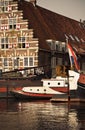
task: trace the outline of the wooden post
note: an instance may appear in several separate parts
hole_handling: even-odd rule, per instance
[[[7,100],[8,98],[8,83],[7,85]]]

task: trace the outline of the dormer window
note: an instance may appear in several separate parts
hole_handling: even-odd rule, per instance
[[[81,38],[82,43],[84,43],[85,42],[84,39]]]
[[[79,39],[76,35],[75,37],[76,41],[79,42],[81,41]]]
[[[68,36],[70,37],[72,41],[75,41],[74,37],[71,35]]]
[[[70,38],[66,35],[68,34],[65,34],[65,38],[68,39]]]

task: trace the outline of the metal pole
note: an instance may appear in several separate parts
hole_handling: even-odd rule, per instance
[[[68,81],[68,102],[70,101],[70,86],[69,86],[69,73],[68,70],[67,70],[67,81]],[[66,38],[66,47],[68,43],[68,38]],[[68,48],[67,48],[68,49]],[[68,69],[68,68],[67,69]]]

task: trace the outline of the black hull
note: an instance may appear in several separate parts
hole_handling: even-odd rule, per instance
[[[78,94],[79,98],[84,98],[85,100],[85,84],[79,83],[78,81]]]

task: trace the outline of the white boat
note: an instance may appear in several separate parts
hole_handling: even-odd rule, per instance
[[[20,97],[23,97],[31,99],[35,99],[35,98],[39,99],[44,98],[42,99],[47,98],[45,99],[49,98],[49,99],[53,97],[55,95],[59,95],[63,96],[63,95],[68,93],[71,92],[73,94],[75,90],[77,93],[78,89],[78,83],[80,86],[79,82],[80,81],[81,81],[80,83],[85,83],[85,77],[83,82],[83,80],[81,80],[80,76],[81,77],[82,77],[80,73],[78,72],[80,72],[80,68],[77,61],[77,57],[70,44],[67,44],[67,45],[69,56],[70,61],[71,65],[71,69],[74,65],[75,66],[75,70],[77,71],[72,70],[68,70],[68,77],[59,77],[59,76],[55,78],[48,79],[44,79],[42,80],[43,84],[43,86],[38,87],[40,86],[33,87],[35,86],[31,87],[33,86],[24,87],[20,90],[19,91],[13,90],[11,92],[14,96],[22,98]],[[84,87],[85,89],[85,86]]]
[[[49,99],[53,97],[55,95],[67,94],[69,92],[67,91],[72,91],[77,90],[77,82],[80,74],[74,71],[70,70],[69,71],[69,77],[61,77],[59,76],[55,78],[47,79],[42,79],[43,85],[44,86],[32,86],[24,87],[20,90],[13,90],[12,89],[11,94],[17,98],[21,98],[36,99]]]

